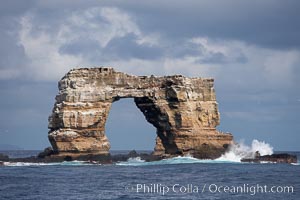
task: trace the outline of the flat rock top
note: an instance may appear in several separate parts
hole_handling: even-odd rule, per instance
[[[80,68],[71,70],[60,80],[59,85],[60,90],[68,88],[78,87],[88,85],[95,87],[100,86],[120,86],[126,88],[126,86],[130,86],[131,88],[135,88],[139,89],[144,88],[148,88],[148,89],[156,87],[163,88],[171,86],[176,86],[194,88],[213,88],[214,79],[210,78],[192,78],[186,77],[182,75],[162,76],[153,76],[155,75],[147,76],[137,76],[115,71],[113,68],[107,67],[102,67],[98,68]]]

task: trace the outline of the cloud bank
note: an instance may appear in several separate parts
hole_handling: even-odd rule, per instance
[[[269,139],[273,133],[275,146],[286,148],[293,143],[293,139],[288,140],[286,144],[281,144],[283,137],[282,132],[287,132],[292,139],[296,131],[300,132],[300,126],[294,122],[300,115],[300,89],[298,85],[300,74],[300,27],[298,23],[300,19],[299,9],[300,5],[298,1],[289,0],[284,2],[267,0],[262,2],[257,0],[249,2],[230,0],[220,2],[202,1],[154,1],[148,2],[132,1],[76,1],[30,1],[23,3],[16,1],[4,1],[0,14],[0,72],[1,92],[8,97],[1,100],[1,111],[7,108],[3,106],[9,101],[19,104],[22,108],[15,108],[12,104],[8,108],[13,114],[10,121],[20,118],[19,112],[28,109],[33,112],[24,112],[34,117],[38,113],[45,118],[50,112],[53,100],[49,96],[55,96],[56,83],[69,69],[77,67],[112,66],[118,70],[137,75],[158,75],[181,74],[188,76],[214,77],[222,116],[221,129],[230,130],[239,138],[251,139],[256,138]],[[34,106],[25,104],[7,91],[24,87],[29,91],[32,84],[38,85],[35,95],[50,99],[41,99],[40,101],[49,102],[49,112]],[[0,123],[3,130],[8,130],[6,118],[2,117]],[[4,140],[11,141],[13,137],[5,136]],[[27,124],[34,123],[29,118]],[[19,130],[15,129],[16,136]]]

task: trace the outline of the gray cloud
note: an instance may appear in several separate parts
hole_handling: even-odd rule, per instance
[[[196,60],[196,63],[206,63],[211,64],[209,63],[216,64],[221,64],[234,62],[235,63],[246,63],[248,59],[247,58],[246,56],[242,54],[237,57],[236,57],[232,59],[228,58],[227,56],[220,52],[213,52],[208,55],[207,55],[203,58],[201,58]]]
[[[23,14],[34,5],[35,0],[22,1],[14,0],[3,0],[5,1],[1,1],[0,13],[0,17],[6,17],[6,18],[10,17],[15,18]]]
[[[26,57],[24,52],[24,48],[20,45],[17,44],[16,39],[16,33],[11,33],[5,30],[8,30],[6,29],[1,29],[0,32],[0,40],[2,48],[0,48],[0,57],[1,55],[0,64],[0,68],[15,68],[21,66],[25,62],[26,64]]]
[[[131,1],[126,5],[122,5],[136,15],[137,21],[140,27],[146,31],[157,31],[163,33],[165,36],[175,38],[205,36],[214,38],[229,39],[236,39],[269,48],[295,48],[299,49],[300,45],[300,40],[298,36],[300,33],[300,27],[298,23],[300,19],[300,15],[298,11],[300,7],[300,2],[295,0],[290,0],[283,2],[279,0],[268,0],[263,2],[258,0],[246,2],[241,2],[237,0],[228,0],[217,2],[207,0],[203,1],[194,1],[190,0],[185,2],[179,1],[166,1],[158,3],[154,1],[142,4],[135,1]]]
[[[50,146],[47,140],[47,120],[54,103],[54,98],[57,91],[57,85],[52,83],[24,81],[20,81],[16,80],[12,81],[7,80],[5,81],[0,81],[0,91],[1,95],[0,102],[0,108],[1,112],[0,119],[0,129],[6,132],[0,135],[0,139],[1,143],[13,144],[26,149],[42,149],[46,146]]]
[[[0,51],[0,79],[12,79],[20,75],[20,69],[25,68],[29,60],[27,58],[25,54],[23,46],[19,42],[18,37],[18,33],[20,29],[20,25],[17,20],[17,17],[4,15],[4,12],[2,16],[0,13],[0,44],[1,42]]]
[[[152,59],[150,60],[161,58],[163,53],[161,48],[136,43],[138,39],[134,34],[129,34],[122,37],[113,38],[107,43],[105,47],[101,47],[96,40],[93,40],[89,38],[80,38],[76,41],[72,41],[71,43],[64,45],[60,47],[60,52],[64,54],[81,55],[88,58],[93,61],[103,62],[113,60],[126,60],[134,58],[146,60]]]
[[[110,56],[115,56],[115,59],[128,59],[132,58],[145,59],[145,60],[150,59],[157,59],[162,57],[162,49],[158,47],[155,47],[141,44],[141,45],[137,44],[136,41],[137,40],[136,36],[130,34],[120,38],[115,38],[110,41],[103,50],[107,56],[112,55]]]
[[[92,51],[95,56],[100,56],[102,47],[100,46],[96,40],[89,38],[78,38],[78,40],[74,41],[71,42],[61,46],[59,50],[60,53],[63,54],[79,55],[83,55],[86,57],[90,57]]]
[[[0,10],[0,90],[1,94],[0,107],[2,115],[0,119],[0,130],[8,130],[10,134],[2,134],[0,140],[8,143],[39,148],[47,144],[47,118],[50,113],[56,91],[57,81],[71,68],[78,66],[110,65],[128,73],[137,74],[157,74],[161,75],[178,73],[190,76],[214,76],[222,120],[220,128],[224,131],[231,131],[237,139],[243,138],[250,140],[255,138],[267,140],[282,149],[298,149],[297,145],[289,138],[285,144],[279,142],[284,140],[281,132],[288,133],[294,140],[300,138],[295,133],[300,131],[299,123],[300,91],[298,84],[300,75],[300,50],[299,1],[289,0],[284,2],[274,0],[243,2],[236,0],[227,0],[218,2],[189,0],[184,2],[176,0],[142,2],[137,0],[121,1],[104,1],[55,0],[51,1],[29,1],[25,3],[14,1],[3,1]],[[121,115],[112,117],[112,121],[122,121]],[[131,108],[127,101],[121,107]],[[42,146],[38,140],[44,141]]]

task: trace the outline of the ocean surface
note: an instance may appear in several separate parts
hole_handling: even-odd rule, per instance
[[[127,161],[111,165],[96,165],[75,161],[71,162],[53,163],[48,164],[44,163],[6,163],[6,166],[0,166],[0,199],[34,199],[38,200],[97,199],[262,199],[266,200],[281,199],[300,199],[300,168],[299,163],[293,164],[283,164],[265,163],[261,164],[249,163],[240,163],[234,159],[225,157],[215,160],[200,160],[187,156],[152,162],[145,162],[139,158],[132,158]],[[37,155],[38,151],[0,151],[13,157],[24,157]],[[300,158],[300,152],[287,152],[296,155]],[[119,151],[114,153],[128,153]]]

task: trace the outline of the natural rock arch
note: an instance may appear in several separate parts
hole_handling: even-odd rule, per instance
[[[213,86],[213,79],[193,78],[189,78],[179,75],[161,77],[149,76],[135,76],[115,71],[111,68],[83,68],[70,70],[59,82],[59,93],[56,97],[56,102],[49,120],[49,139],[55,152],[61,155],[104,154],[109,154],[110,144],[105,134],[105,124],[112,103],[122,98],[134,98],[135,104],[143,113],[147,121],[157,128],[157,132],[156,145],[154,151],[154,155],[166,155],[185,154],[189,153],[203,158],[219,156],[232,141],[232,135],[218,132],[215,127],[219,124],[219,114]]]

